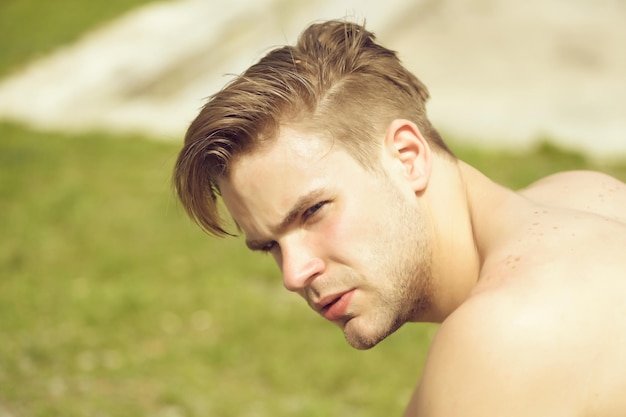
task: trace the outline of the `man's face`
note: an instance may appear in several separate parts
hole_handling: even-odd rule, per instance
[[[270,252],[282,271],[284,287],[301,295],[314,310],[343,329],[347,341],[356,348],[363,349],[372,347],[407,321],[417,320],[430,301],[430,257],[426,228],[414,194],[402,187],[388,175],[367,170],[339,146],[309,134],[302,134],[284,127],[275,142],[264,149],[241,157],[234,162],[229,176],[219,182],[224,204],[245,234],[249,248]],[[383,171],[390,164],[383,158]]]

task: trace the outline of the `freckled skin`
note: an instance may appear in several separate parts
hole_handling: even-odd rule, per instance
[[[511,200],[501,207],[509,213],[507,222],[500,226],[500,231],[487,236],[490,227],[497,223],[497,209],[476,205],[475,213],[490,211],[489,221],[479,222],[487,231],[476,233],[496,244],[486,249],[479,279],[467,300],[444,321],[434,342],[422,379],[406,412],[405,416],[528,416],[611,416],[626,415],[626,399],[623,394],[626,384],[626,338],[623,331],[626,323],[626,185],[606,175],[590,172],[567,172],[548,177],[515,194],[509,191]],[[597,190],[609,190],[600,197]],[[480,203],[487,202],[482,191]]]

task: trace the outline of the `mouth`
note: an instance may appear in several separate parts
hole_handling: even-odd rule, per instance
[[[355,289],[340,293],[334,294],[324,297],[314,304],[314,308],[325,318],[330,321],[336,321],[345,316]]]

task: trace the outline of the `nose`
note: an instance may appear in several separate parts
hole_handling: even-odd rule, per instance
[[[297,245],[292,242],[291,244],[281,244],[281,267],[283,278],[283,284],[287,290],[294,292],[298,292],[306,287],[311,279],[323,273],[324,269],[324,263],[322,259],[313,255],[310,249],[302,245]]]

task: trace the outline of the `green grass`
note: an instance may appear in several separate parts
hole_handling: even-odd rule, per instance
[[[248,253],[239,239],[211,239],[201,233],[184,215],[171,194],[169,176],[179,145],[128,137],[115,137],[98,134],[77,136],[37,133],[12,125],[0,123],[0,277],[0,403],[19,416],[142,416],[146,415],[219,416],[315,416],[338,415],[365,416],[399,415],[419,374],[435,327],[410,324],[372,351],[360,352],[348,347],[338,329],[312,314],[299,298],[283,290],[277,271],[268,257]],[[455,147],[460,156],[508,185],[521,186],[556,169],[597,167],[580,155],[544,145],[531,152],[519,154]],[[602,167],[626,179],[626,163]]]
[[[173,199],[168,180],[178,145],[99,135],[70,136],[36,133],[6,123],[0,126],[0,277],[0,401],[19,416],[158,415],[177,410],[187,416],[293,415],[316,416],[341,414],[369,416],[400,412],[419,374],[433,326],[411,327],[373,351],[357,352],[348,347],[338,329],[312,314],[299,298],[284,291],[276,270],[268,257],[247,253],[238,239],[211,240],[190,223]]]

